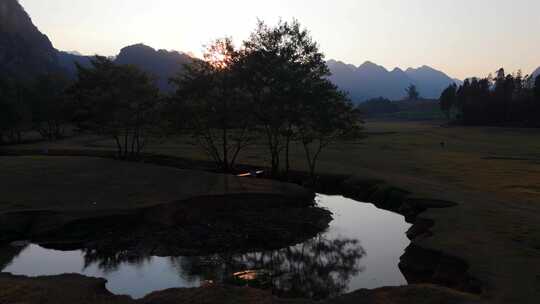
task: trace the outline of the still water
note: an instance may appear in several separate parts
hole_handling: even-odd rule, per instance
[[[297,296],[321,299],[335,296],[361,288],[375,288],[385,286],[396,286],[408,284],[398,268],[399,258],[410,243],[405,234],[410,227],[402,216],[377,208],[371,204],[362,203],[339,196],[331,196],[319,195],[317,199],[319,206],[330,210],[335,216],[328,230],[315,238],[298,245],[273,251],[226,255],[222,254],[200,257],[132,257],[129,261],[95,255],[86,250],[68,251],[59,251],[46,249],[34,244],[19,248],[13,259],[5,265],[1,265],[2,271],[20,275],[35,276],[77,273],[89,276],[106,278],[108,290],[116,294],[129,295],[135,298],[141,298],[154,291],[179,287],[198,287],[207,282],[222,282],[234,277],[250,280],[255,278],[262,285],[271,287],[276,294],[287,296]]]

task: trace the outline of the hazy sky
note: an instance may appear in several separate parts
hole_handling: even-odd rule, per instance
[[[257,18],[274,24],[280,17],[286,20],[296,18],[309,29],[328,59],[332,58],[357,65],[369,60],[389,68],[428,65],[444,71],[453,77],[484,76],[502,66],[511,71],[522,69],[524,73],[529,73],[540,65],[540,0],[325,0],[217,0],[195,1],[169,0],[20,0],[39,28],[49,36],[56,48],[63,50],[75,50],[85,54],[115,55],[124,46],[141,42],[156,48],[173,49],[200,55],[203,45],[218,37],[231,36],[237,41],[244,39],[255,26]]]

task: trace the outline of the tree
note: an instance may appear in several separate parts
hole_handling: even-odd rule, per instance
[[[502,68],[496,72],[495,78],[490,76],[481,79],[475,78],[466,79],[462,85],[456,88],[456,90],[453,106],[457,111],[462,122],[467,125],[496,125],[507,124],[529,126],[538,126],[537,113],[540,113],[540,102],[537,102],[539,94],[538,87],[540,80],[536,80],[529,76],[523,76],[521,71],[511,74],[506,74],[504,69]],[[448,106],[451,99],[452,92],[448,88],[441,97],[441,108],[444,110]]]
[[[313,89],[309,91],[312,95],[308,102],[304,103],[298,125],[298,129],[299,137],[304,148],[305,153],[311,177],[314,182],[315,179],[315,172],[317,163],[323,150],[336,140],[348,136],[356,136],[361,129],[360,125],[361,121],[358,112],[349,101],[345,94],[339,91],[336,86],[326,79],[322,79],[317,83],[315,83]]]
[[[133,66],[115,64],[110,60],[104,57],[96,56],[91,62],[91,67],[87,68],[77,65],[78,79],[71,90],[76,103],[75,119],[80,128],[99,134],[109,136],[114,139],[117,147],[117,154],[120,159],[134,158],[138,157],[145,146],[146,135],[155,120],[156,109],[159,99],[158,90],[153,79],[147,74]]]
[[[31,113],[29,105],[27,101],[27,85],[19,80],[2,77],[0,80],[0,144],[7,140],[12,143],[20,143],[22,140],[22,132],[30,128],[31,117]]]
[[[313,83],[331,75],[326,65],[323,54],[319,51],[317,43],[312,40],[307,30],[303,29],[295,19],[292,23],[280,21],[275,27],[270,27],[260,21],[257,28],[244,45],[245,54],[241,63],[247,89],[253,102],[253,113],[262,129],[270,155],[271,163],[271,172],[274,176],[279,174],[282,153],[285,153],[285,173],[290,169],[289,156],[290,146],[295,137],[297,128],[297,122],[302,113],[302,105],[312,98],[308,92]]]
[[[254,126],[247,96],[242,86],[242,81],[240,77],[238,63],[240,59],[241,53],[235,49],[230,39],[220,39],[209,46],[204,56],[204,61],[197,61],[186,67],[186,71],[172,80],[172,83],[176,85],[177,91],[172,101],[178,117],[187,118],[187,125],[197,143],[218,166],[226,172],[233,170],[240,152],[250,144],[253,138],[251,130]]]
[[[444,113],[448,120],[450,120],[451,116],[451,110],[453,107],[455,102],[457,91],[457,86],[456,84],[452,84],[443,91],[440,98],[440,106],[443,113]]]
[[[414,85],[412,84],[405,90],[407,95],[407,99],[410,100],[414,101],[420,99],[420,92],[419,94],[417,87]]]
[[[358,110],[362,112],[363,115],[368,116],[375,116],[383,114],[395,113],[400,111],[399,106],[395,103],[386,98],[380,97],[378,98],[370,99],[358,105]]]
[[[42,137],[51,140],[60,139],[64,134],[65,125],[71,118],[71,114],[69,111],[69,106],[68,97],[66,91],[70,85],[70,81],[62,74],[39,75],[33,83],[31,97],[32,125],[33,129],[40,133]]]
[[[14,124],[15,116],[13,104],[13,99],[12,92],[10,84],[6,78],[0,78],[0,144],[4,144],[4,136],[11,129]]]

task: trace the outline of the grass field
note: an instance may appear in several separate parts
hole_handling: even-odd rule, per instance
[[[326,150],[319,164],[319,172],[353,174],[368,178],[382,179],[396,186],[413,192],[415,196],[448,200],[460,203],[458,207],[446,209],[430,210],[421,216],[435,220],[434,236],[421,241],[422,246],[439,250],[462,258],[469,262],[472,274],[485,284],[485,296],[495,303],[535,303],[540,296],[540,130],[484,127],[442,127],[436,122],[410,122],[368,121],[366,128],[367,138],[355,142],[339,143]],[[156,142],[147,151],[196,159],[206,159],[205,155],[189,144],[184,137]],[[16,148],[32,148],[109,149],[113,147],[112,142],[96,138],[75,138],[56,143],[24,145]],[[263,146],[255,146],[243,153],[240,162],[263,166],[269,163]],[[294,147],[292,155],[294,169],[306,170],[306,163],[300,147]]]
[[[7,156],[0,158],[0,178],[3,188],[0,203],[0,214],[7,211],[18,212],[33,210],[65,211],[82,210],[118,210],[142,208],[166,204],[206,196],[219,196],[240,194],[259,195],[274,195],[293,198],[298,197],[310,200],[310,193],[295,185],[276,182],[269,180],[240,178],[229,175],[190,170],[183,170],[140,163],[121,162],[109,159],[86,157]]]

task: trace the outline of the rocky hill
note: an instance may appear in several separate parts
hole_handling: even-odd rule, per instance
[[[0,72],[14,77],[30,78],[35,75],[59,70],[57,52],[46,35],[42,34],[34,24],[29,16],[24,10],[17,0],[0,0]]]
[[[171,91],[172,87],[169,83],[169,79],[179,73],[184,69],[184,65],[192,62],[193,58],[188,55],[176,51],[156,50],[143,44],[136,44],[122,49],[116,59],[116,63],[121,64],[129,64],[137,66],[143,70],[155,76],[157,79],[160,90],[167,92]]]

